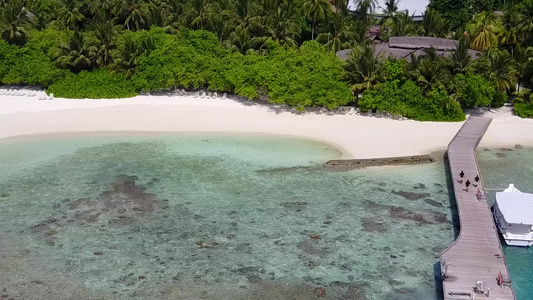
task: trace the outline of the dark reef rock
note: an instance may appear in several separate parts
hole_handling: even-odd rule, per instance
[[[394,207],[389,210],[391,217],[392,217],[400,219],[411,220],[416,222],[420,224],[427,224],[431,223],[424,219],[424,218],[421,214],[408,211],[401,207]]]
[[[434,207],[440,207],[444,206],[439,202],[431,199],[424,199],[424,203],[425,202]]]
[[[326,292],[325,288],[321,287],[319,287],[315,289],[315,293],[316,297],[317,297],[321,298],[326,296]]]
[[[311,171],[320,169],[320,167],[312,166],[293,166],[291,167],[286,167],[270,168],[262,169],[255,171],[258,173],[288,173],[292,172]]]
[[[389,210],[390,216],[394,218],[414,221],[421,225],[433,224],[444,223],[448,223],[447,216],[445,213],[430,211],[413,212],[405,210],[403,207],[394,207]]]
[[[394,191],[394,190],[390,192],[393,194],[398,195],[409,200],[418,200],[426,197],[430,195],[426,193],[417,193],[401,191]]]
[[[349,170],[362,168],[367,167],[375,166],[396,165],[405,165],[424,164],[436,162],[434,158],[428,155],[415,155],[417,156],[395,157],[384,158],[366,159],[359,159],[337,160],[331,160],[327,162],[323,165],[325,169],[334,170]]]
[[[117,182],[113,184],[109,190],[102,193],[96,199],[82,198],[70,203],[67,208],[74,211],[74,220],[79,223],[93,223],[97,221],[102,214],[111,217],[115,215],[115,213],[122,214],[129,212],[130,215],[140,217],[144,216],[149,213],[153,212],[157,203],[157,197],[153,194],[144,193],[145,188],[136,185],[135,182],[136,177],[119,176]],[[114,224],[131,224],[127,222],[120,221],[120,216],[118,221],[113,221]]]
[[[281,203],[281,205],[288,209],[295,211],[301,211],[307,207],[308,203],[309,202],[298,201],[296,202],[285,202]]]
[[[357,282],[347,283],[347,289],[345,293],[341,299],[352,300],[367,300],[367,298],[365,292],[367,285],[366,283]]]
[[[371,217],[369,218],[363,218],[361,221],[363,227],[365,231],[374,232],[384,232],[387,230],[387,226],[380,221],[381,220],[375,220],[377,219]]]
[[[515,147],[515,149],[522,149],[525,147],[521,146],[523,145],[517,144],[513,147]]]
[[[417,185],[412,187],[415,189],[424,189],[426,188],[425,184],[421,183],[420,183]]]
[[[365,210],[374,213],[378,213],[384,210],[388,210],[392,208],[393,206],[385,204],[383,204],[368,200],[364,200],[363,203]]]
[[[261,277],[259,275],[251,274],[246,276],[249,282],[254,284],[261,283],[263,281]]]
[[[48,236],[48,240],[58,234],[59,228],[66,225],[88,226],[97,223],[100,228],[101,223],[120,226],[126,226],[133,225],[137,220],[150,214],[157,208],[158,203],[156,195],[145,192],[145,188],[136,185],[135,181],[138,177],[121,175],[117,177],[117,181],[110,186],[109,190],[103,192],[97,197],[93,199],[89,198],[81,198],[74,201],[67,200],[63,201],[68,204],[61,206],[57,206],[57,215],[63,215],[58,219],[51,217],[32,227],[31,232],[35,234],[42,234]],[[100,230],[106,230],[101,227]]]
[[[433,220],[437,223],[445,223],[449,220],[447,220],[447,215],[445,213],[435,212],[433,213],[432,214]]]
[[[298,249],[304,253],[307,254],[323,257],[325,257],[329,252],[327,248],[321,246],[318,240],[314,240],[310,239],[311,240],[306,240],[301,242],[297,244],[297,249]]]

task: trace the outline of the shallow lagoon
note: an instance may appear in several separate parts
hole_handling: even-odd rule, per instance
[[[0,212],[0,292],[4,295],[37,299],[289,299],[310,299],[326,293],[326,299],[437,299],[433,268],[440,252],[453,241],[449,194],[443,161],[428,165],[374,168],[344,172],[325,171],[319,167],[324,161],[339,157],[340,153],[327,145],[317,142],[276,137],[199,135],[184,136],[92,136],[62,139],[4,142],[0,147]]]
[[[533,193],[533,149],[497,148],[479,148],[477,152],[478,159],[484,182],[488,190],[488,200],[491,205],[495,200],[495,193],[506,188],[509,183],[514,183],[517,188],[524,192]],[[533,299],[533,262],[533,247],[528,248],[516,247],[507,247],[502,239],[501,240],[511,276],[513,286],[515,290],[518,300],[524,300]]]

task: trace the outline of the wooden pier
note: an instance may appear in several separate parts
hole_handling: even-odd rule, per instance
[[[491,122],[492,118],[470,117],[461,128],[449,145],[447,153],[453,181],[454,191],[460,223],[460,231],[457,239],[450,247],[441,254],[440,262],[443,279],[443,292],[445,300],[486,299],[516,300],[516,296],[510,285],[510,276],[490,209],[486,201],[483,185],[475,153],[476,148]],[[465,183],[468,178],[473,185],[477,174],[480,178],[478,187],[471,185],[467,193]],[[465,174],[463,182],[459,181],[459,175],[462,170]],[[501,281],[498,279],[501,271]]]

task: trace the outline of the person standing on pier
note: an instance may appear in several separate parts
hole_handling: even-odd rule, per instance
[[[464,173],[462,169],[459,175],[460,176],[460,180],[458,182],[462,184],[464,176]]]
[[[467,178],[466,184],[465,182],[466,187],[465,191],[468,192],[470,184],[470,182]]]
[[[480,179],[479,176],[480,175],[476,175],[475,179],[474,177],[475,184],[472,185],[475,187],[477,187]]]

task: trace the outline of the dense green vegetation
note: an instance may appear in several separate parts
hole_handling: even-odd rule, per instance
[[[506,5],[498,0],[431,0],[423,22],[415,23],[406,12],[398,12],[396,0],[386,0],[385,14],[376,19],[374,13],[378,3],[374,0],[355,0],[357,10],[349,12],[347,0],[333,0],[332,6],[325,0],[0,0],[0,84],[41,85],[59,97],[82,98],[106,98],[129,97],[144,91],[178,88],[193,90],[202,89],[233,93],[251,99],[267,99],[273,103],[286,104],[302,109],[309,106],[336,107],[349,104],[359,105],[362,110],[381,110],[419,120],[455,121],[465,119],[461,108],[480,106],[501,106],[518,87],[531,84],[533,48],[527,47],[533,43],[533,0],[507,1]],[[411,35],[456,38],[460,40],[458,50],[449,57],[440,56],[434,49],[428,49],[424,55],[406,60],[397,60],[377,55],[367,35],[368,27],[380,23],[383,40],[392,36]],[[516,113],[526,117],[531,110],[531,99],[521,97]],[[335,51],[354,48],[350,60],[342,62],[335,57]],[[483,52],[483,57],[473,62],[468,53],[469,47]],[[504,12],[500,18],[492,12],[501,8]]]
[[[515,113],[519,116],[525,118],[533,118],[533,96],[530,91],[529,89],[524,89],[518,93],[517,92],[517,96],[519,96],[514,99],[514,105]]]
[[[384,81],[379,83],[375,89],[367,90],[363,95],[359,103],[362,110],[386,111],[393,114],[424,121],[431,120],[454,121],[461,121],[466,118],[461,109],[461,105],[453,99],[442,85],[428,86],[424,88],[417,85],[409,76],[407,66],[401,61],[388,60],[384,67]]]

